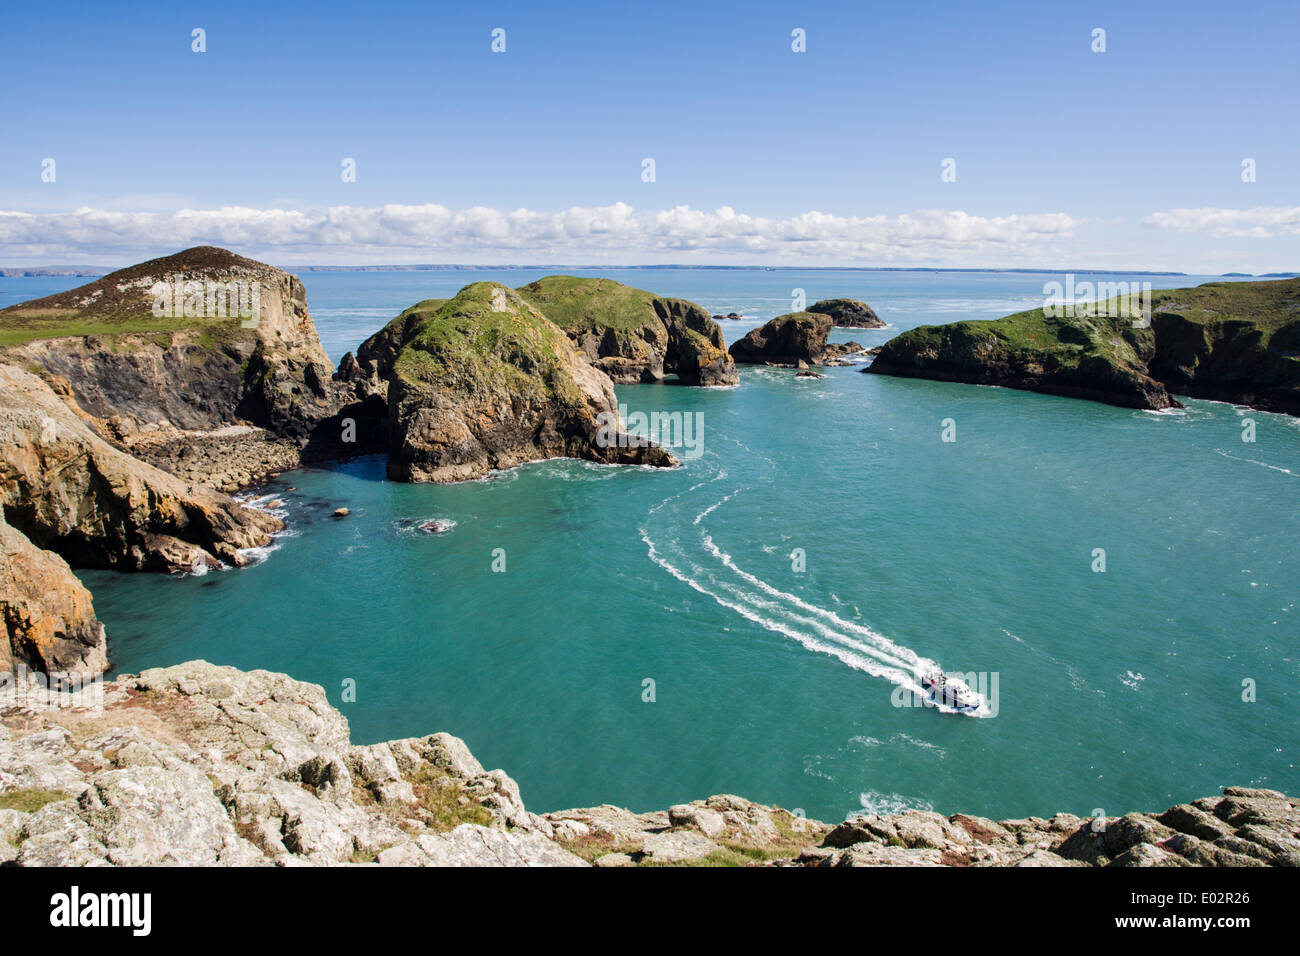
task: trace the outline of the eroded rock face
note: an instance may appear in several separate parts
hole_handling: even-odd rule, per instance
[[[517,292],[566,332],[587,357],[616,383],[658,382],[673,373],[681,384],[711,387],[737,385],[739,375],[724,343],[721,329],[706,309],[686,300],[659,296],[606,279],[551,276],[518,288]]]
[[[7,639],[0,643],[0,671],[7,672],[20,663],[43,673],[66,672],[98,674],[107,667],[104,626],[96,619],[89,591],[78,581],[65,561],[51,552],[36,547],[22,534],[8,525],[0,512],[0,616],[3,620]]]
[[[835,328],[861,328],[865,329],[882,328],[886,323],[881,320],[869,305],[857,299],[840,299],[820,300],[807,308],[807,312],[829,315]]]
[[[461,741],[444,733],[362,747],[350,745],[346,720],[329,705],[321,688],[262,671],[245,672],[194,662],[119,678],[105,686],[103,714],[58,709],[30,710],[0,707],[0,795],[25,809],[0,811],[0,858],[24,865],[264,865],[372,863],[391,865],[584,865],[550,838],[550,826],[524,809],[516,784],[501,771],[485,772]]]
[[[366,353],[377,374],[387,368],[388,474],[402,481],[454,481],[481,477],[490,471],[542,459],[570,457],[613,464],[673,465],[677,462],[665,449],[622,433],[611,380],[572,345],[564,333],[513,290],[493,283],[475,283],[444,304],[403,313],[396,356],[387,342],[367,346]]]
[[[779,316],[770,320],[760,328],[752,330],[732,345],[731,354],[739,363],[781,365],[801,367],[825,364],[847,351],[860,349],[855,343],[850,349],[829,346],[827,340],[832,328],[832,321],[829,315],[813,312],[799,312]]]
[[[8,361],[25,367],[37,365],[68,383],[79,406],[102,419],[119,417],[139,426],[164,422],[183,429],[215,428],[241,420],[267,429],[275,435],[305,442],[318,422],[337,411],[330,383],[333,368],[318,339],[300,279],[272,267],[214,247],[198,247],[120,270],[79,288],[0,310],[0,324],[7,329],[31,328],[40,338],[7,350]],[[162,287],[179,287],[185,295],[171,298],[169,312],[160,318],[154,308]],[[248,290],[242,317],[233,290]],[[258,291],[256,316],[251,308],[253,286]],[[84,334],[58,335],[64,328]],[[218,300],[217,291],[233,293]]]
[[[7,521],[39,548],[55,551],[74,566],[116,568],[126,570],[186,570],[220,561],[237,567],[248,562],[240,550],[268,545],[271,534],[283,526],[277,518],[243,507],[224,495],[196,486],[135,459],[109,444],[38,376],[14,367],[0,364],[0,499]]]

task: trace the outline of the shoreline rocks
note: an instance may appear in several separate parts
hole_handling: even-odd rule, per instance
[[[976,816],[919,811],[854,816],[834,826],[726,793],[643,814],[610,805],[537,813],[527,810],[518,786],[503,770],[485,771],[462,740],[443,733],[367,745],[351,744],[347,720],[328,701],[321,687],[267,671],[245,671],[196,661],[105,682],[99,711],[13,698],[13,688],[0,690],[0,861],[22,865],[119,865],[664,866],[1300,866],[1300,809],[1294,799],[1274,790],[1237,787],[1156,813],[1133,813],[1097,820],[1069,815],[996,821]]]

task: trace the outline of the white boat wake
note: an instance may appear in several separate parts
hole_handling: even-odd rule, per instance
[[[651,560],[673,577],[727,609],[766,629],[790,638],[808,650],[832,656],[853,669],[890,682],[923,700],[929,696],[918,681],[918,675],[940,668],[935,663],[866,626],[781,589],[740,567],[733,556],[719,547],[704,522],[719,509],[749,489],[740,487],[716,499],[707,489],[729,478],[724,466],[717,474],[661,501],[649,511],[639,530]],[[942,704],[926,703],[941,712],[988,716],[986,701],[976,711],[960,711]],[[688,516],[704,502],[709,502],[692,516]],[[684,544],[681,535],[685,531],[689,537]]]

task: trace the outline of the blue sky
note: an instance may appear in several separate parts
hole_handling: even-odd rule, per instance
[[[1150,3],[534,3],[310,4],[26,4],[7,7],[0,45],[9,86],[0,134],[0,264],[129,261],[210,240],[278,262],[655,262],[1133,268],[1259,272],[1299,269],[1300,79],[1294,61],[1300,3]],[[791,52],[791,30],[806,30],[807,53]],[[190,50],[194,27],[206,29],[207,52]],[[356,183],[339,177],[344,157],[357,160]],[[1093,29],[1106,30],[1106,53],[1091,51]],[[956,160],[956,182],[941,182],[941,162]],[[506,53],[489,48],[496,27],[506,30]],[[1255,159],[1257,181],[1242,183],[1241,163]],[[56,160],[55,182],[40,181],[45,158]],[[642,182],[643,158],[655,159],[655,182]]]

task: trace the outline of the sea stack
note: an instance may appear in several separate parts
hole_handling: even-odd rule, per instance
[[[386,398],[388,413],[388,475],[397,481],[444,482],[482,477],[492,470],[548,458],[571,457],[613,464],[674,465],[678,462],[665,449],[622,432],[612,381],[551,321],[517,292],[495,283],[479,282],[466,287],[452,300],[430,300],[406,310],[357,351],[366,358],[353,369],[361,388]]]

